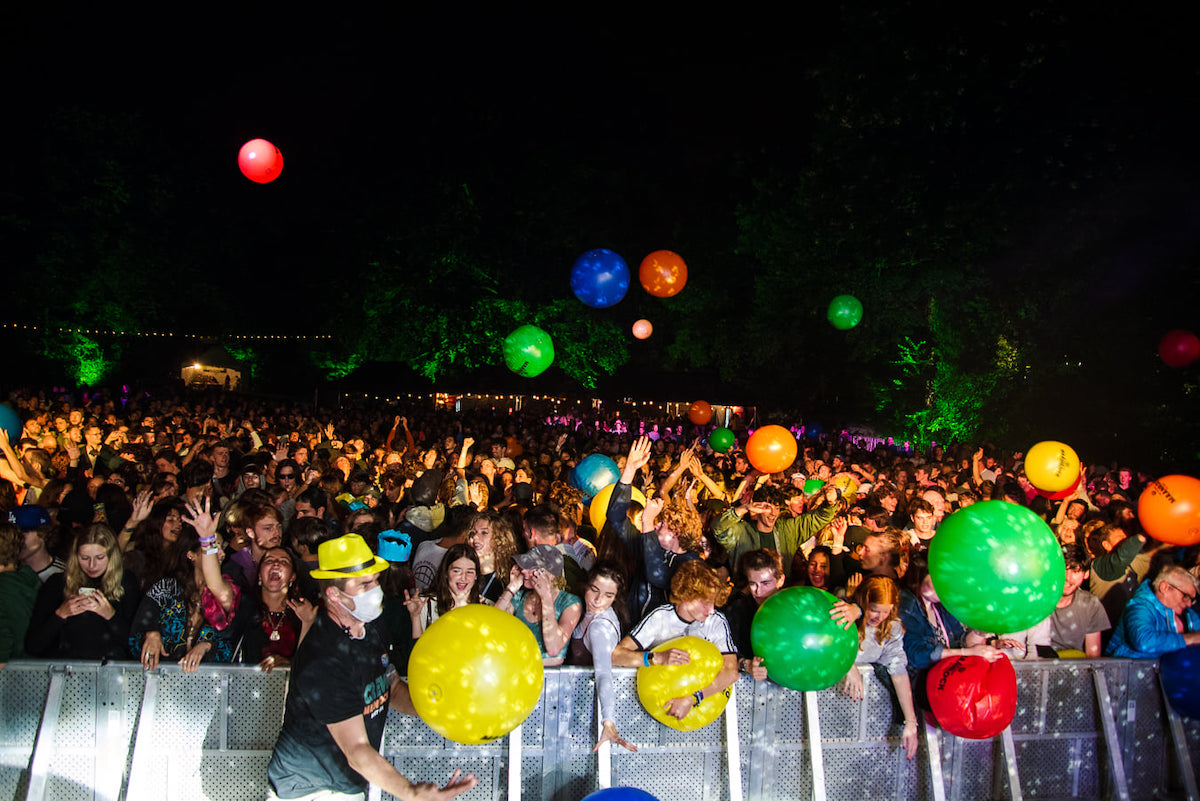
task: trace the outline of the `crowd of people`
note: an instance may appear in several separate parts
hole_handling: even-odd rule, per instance
[[[251,662],[265,670],[318,659],[299,648],[309,637],[335,650],[337,638],[377,619],[387,663],[403,676],[413,644],[438,617],[466,604],[487,603],[520,619],[537,640],[545,665],[593,665],[603,722],[599,741],[637,749],[619,734],[610,668],[688,662],[687,650],[655,648],[685,633],[711,641],[725,660],[711,684],[666,706],[679,719],[745,674],[769,681],[772,667],[754,653],[749,630],[758,606],[785,586],[813,586],[837,595],[834,620],[859,632],[860,656],[839,687],[850,697],[862,698],[862,670],[871,668],[893,695],[903,717],[902,746],[913,757],[927,670],[941,658],[959,655],[1019,659],[1110,656],[1148,658],[1200,642],[1200,620],[1193,608],[1200,571],[1200,547],[1181,548],[1149,540],[1139,527],[1135,503],[1149,476],[1117,464],[1091,464],[1072,495],[1054,502],[1036,491],[1023,472],[1022,453],[963,443],[916,453],[836,435],[801,440],[796,462],[779,474],[760,474],[737,446],[718,454],[707,445],[707,429],[681,420],[529,415],[359,405],[319,411],[233,394],[122,397],[24,393],[10,399],[23,423],[18,436],[0,435],[0,663],[19,658],[138,660],[149,670],[168,660],[191,672],[206,662]],[[1027,632],[980,632],[963,627],[941,602],[928,570],[927,551],[946,515],[987,499],[1024,505],[1043,518],[1061,543],[1067,568],[1064,591],[1053,614]],[[590,453],[613,458],[621,475],[601,510],[572,483],[572,470]],[[353,733],[330,727],[332,741],[359,775],[381,775]],[[411,712],[402,683],[382,686],[376,698]],[[286,783],[273,759],[272,785],[295,798],[308,783]],[[304,752],[293,743],[282,759],[300,765]],[[474,779],[457,777],[442,791],[462,791]]]

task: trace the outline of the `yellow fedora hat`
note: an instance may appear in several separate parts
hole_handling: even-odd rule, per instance
[[[318,550],[318,569],[311,570],[311,577],[319,579],[333,579],[364,576],[384,571],[389,567],[389,563],[372,552],[361,536],[354,534],[347,534],[320,544]]]

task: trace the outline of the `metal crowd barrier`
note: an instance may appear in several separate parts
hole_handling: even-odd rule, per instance
[[[1154,662],[1115,660],[1050,660],[1018,663],[1018,710],[1010,728],[991,741],[966,741],[925,726],[916,760],[907,762],[900,747],[900,716],[884,686],[863,670],[866,698],[859,704],[830,690],[804,694],[741,677],[725,715],[699,732],[682,732],[664,727],[645,714],[636,698],[633,669],[617,670],[618,728],[640,751],[605,748],[595,755],[596,720],[591,671],[577,668],[547,669],[543,698],[526,722],[511,735],[483,746],[464,746],[445,740],[418,720],[390,713],[382,753],[413,780],[443,782],[454,768],[474,771],[481,781],[464,799],[577,801],[602,786],[636,786],[664,801],[857,801],[861,799],[936,801],[967,799],[1129,799],[1184,798],[1197,801],[1195,761],[1200,757],[1200,722],[1181,720],[1165,707]],[[208,667],[189,675],[172,666],[145,674],[137,664],[15,662],[0,671],[0,800],[107,801],[154,799],[222,801],[260,800],[266,795],[265,768],[280,726],[288,678],[286,669],[264,674],[251,666]]]

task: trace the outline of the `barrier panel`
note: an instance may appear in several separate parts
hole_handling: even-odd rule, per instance
[[[596,726],[591,670],[578,668],[547,669],[543,697],[527,721],[512,735],[482,746],[463,746],[442,738],[417,719],[390,713],[381,751],[412,780],[442,782],[456,767],[475,772],[480,785],[460,798],[577,801],[598,788],[598,777],[610,777],[612,786],[637,786],[664,801],[792,801],[796,799],[938,801],[945,799],[1151,799],[1169,797],[1196,799],[1195,761],[1200,753],[1200,723],[1170,715],[1158,684],[1157,662],[1122,660],[1047,660],[1016,663],[1019,705],[1011,727],[992,741],[966,741],[926,726],[916,760],[906,761],[899,742],[901,717],[884,685],[864,670],[865,700],[859,704],[831,690],[801,694],[742,676],[724,716],[698,732],[683,732],[660,725],[644,712],[636,698],[633,669],[616,670],[618,730],[639,752],[616,748],[593,754]],[[9,799],[258,801],[266,796],[265,768],[281,725],[288,678],[286,669],[264,674],[252,666],[207,666],[191,675],[172,665],[145,674],[137,663],[58,663],[12,662],[0,672],[0,801]]]

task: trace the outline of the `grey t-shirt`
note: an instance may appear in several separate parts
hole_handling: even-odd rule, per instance
[[[1051,617],[1051,646],[1057,651],[1071,649],[1084,651],[1084,638],[1089,634],[1106,631],[1112,627],[1102,604],[1096,596],[1084,589],[1079,589],[1074,594],[1072,603],[1066,607],[1056,609]]]
[[[417,547],[411,563],[411,568],[415,582],[419,590],[424,592],[429,590],[435,578],[442,561],[449,549],[438,546],[437,541],[431,541],[421,542]]]

